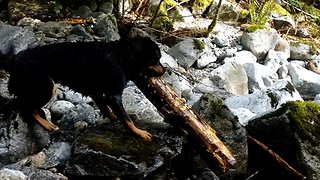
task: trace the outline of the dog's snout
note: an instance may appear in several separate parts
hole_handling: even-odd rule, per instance
[[[152,65],[148,67],[148,75],[151,76],[162,76],[165,72],[165,68],[160,64],[156,64],[158,65]]]

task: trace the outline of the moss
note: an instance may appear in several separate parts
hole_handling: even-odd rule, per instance
[[[274,4],[272,8],[272,11],[277,14],[284,16],[291,16],[289,17],[293,16],[285,9],[280,5],[278,4]]]
[[[248,17],[249,13],[249,11],[245,9],[243,9],[240,13],[239,17],[241,18],[239,19],[244,19]]]
[[[118,157],[125,155],[131,155],[132,160],[144,162],[150,161],[160,148],[160,145],[156,143],[143,141],[137,138],[131,137],[123,137],[122,135],[114,136],[110,137],[110,134],[88,134],[85,136],[81,136],[77,143],[83,144],[88,146],[88,148],[93,150],[98,151]]]
[[[173,27],[173,20],[167,16],[160,16],[156,18],[153,23],[153,27],[160,30],[166,31],[170,31]]]
[[[259,29],[267,29],[269,28],[264,25],[263,25],[252,24],[250,25],[246,28],[246,31],[252,33],[250,32],[254,32]]]
[[[195,0],[194,3],[193,1],[192,10],[198,13],[205,11],[206,8],[211,4],[213,0]]]
[[[307,140],[312,144],[317,146],[320,145],[320,107],[319,105],[312,102],[295,101],[293,102],[289,102],[284,105],[289,111],[288,115],[291,121],[294,128],[298,134],[303,140]]]
[[[197,49],[202,50],[205,48],[205,44],[200,40],[195,38],[193,39],[194,45]]]

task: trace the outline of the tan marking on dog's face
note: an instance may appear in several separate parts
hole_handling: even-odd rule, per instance
[[[153,76],[162,76],[165,72],[165,68],[160,64],[156,65],[153,65],[148,67],[148,74],[151,74]]]

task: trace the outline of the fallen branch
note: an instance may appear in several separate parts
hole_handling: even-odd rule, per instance
[[[300,179],[305,179],[307,178],[291,166],[283,159],[280,156],[270,149],[265,145],[261,142],[250,136],[248,136],[248,140],[260,147],[260,148],[266,152],[283,168],[288,172],[294,176]]]
[[[139,81],[135,81],[135,83],[139,88],[146,96],[157,108],[169,123],[176,127],[180,127],[181,128],[198,141],[194,141],[200,144],[202,148],[208,154],[199,154],[202,156],[209,157],[212,161],[215,167],[210,166],[220,173],[220,171],[224,172],[236,163],[236,159],[231,152],[223,143],[217,136],[215,130],[210,127],[206,122],[201,119],[199,115],[194,112],[184,99],[179,97],[167,84],[161,77],[152,77],[144,79],[142,77]]]

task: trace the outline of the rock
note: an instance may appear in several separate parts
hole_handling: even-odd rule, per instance
[[[163,66],[167,68],[170,67],[168,68],[172,68],[174,69],[178,67],[178,64],[175,59],[168,54],[164,51],[161,51],[161,55],[160,62]]]
[[[249,122],[246,128],[249,135],[257,139],[270,148],[292,166],[306,177],[306,179],[315,180],[320,178],[320,137],[317,130],[320,124],[319,117],[320,113],[319,105],[309,102],[294,101],[284,104],[281,108],[274,112],[253,120]],[[253,167],[258,167],[267,170],[263,176],[263,178],[268,178],[275,174],[279,174],[286,175],[286,173],[279,173],[279,168],[273,168],[280,166],[271,162],[270,160],[270,156],[266,157],[261,154],[257,154],[256,149],[251,149],[252,155],[251,163]],[[282,179],[294,179],[292,175],[278,178]]]
[[[211,72],[210,80],[219,87],[233,94],[238,95],[244,95],[248,94],[248,79],[244,68],[240,65],[236,63],[225,63],[225,64],[215,69]]]
[[[235,56],[236,51],[237,53],[237,48],[233,48],[226,47],[222,48],[215,48],[213,49],[214,53],[218,60],[219,61],[220,61],[230,58],[234,58]]]
[[[159,115],[158,111],[157,110],[153,105],[144,95],[135,85],[129,85],[124,91],[122,96],[123,100],[123,104],[127,113],[134,118],[134,120],[138,121],[145,120],[149,120],[153,122],[163,122],[163,117]]]
[[[62,129],[69,130],[74,128],[74,123],[78,122],[79,121],[85,121],[91,125],[96,124],[100,118],[100,114],[99,114],[94,110],[92,106],[88,105],[89,104],[81,103],[83,104],[78,104],[76,105],[63,115],[59,123],[59,127]]]
[[[30,152],[39,150],[43,148],[49,144],[49,139],[48,132],[44,131],[42,127],[37,124],[31,125],[28,126],[17,113],[11,113],[9,122],[2,122],[0,125],[0,132],[1,136],[0,147],[1,152],[0,157],[0,164],[8,164],[13,163],[27,156]]]
[[[247,63],[253,63],[257,62],[257,57],[253,55],[250,51],[244,50],[243,51],[235,52],[235,53],[233,57],[228,57],[223,60],[225,63],[230,62],[234,62],[238,64],[243,65]]]
[[[296,43],[298,44],[291,43],[290,48],[290,59],[301,60],[309,60],[314,58],[315,56],[314,54],[313,56],[312,50],[310,46],[310,45],[305,44],[301,43]]]
[[[241,124],[246,125],[249,120],[253,117],[253,114],[260,116],[280,108],[282,104],[289,101],[302,100],[302,99],[298,91],[294,87],[291,83],[285,80],[279,80],[271,86],[266,89],[250,94],[246,96],[234,96],[230,97],[225,100],[225,105],[236,115],[237,115]],[[249,112],[245,111],[241,108],[245,108],[251,111]],[[246,112],[246,114],[242,113]]]
[[[278,41],[279,37],[279,36],[276,30],[272,29],[268,30],[264,29],[259,29],[253,32],[244,32],[241,38],[241,43],[245,49],[250,51],[257,57],[258,61],[262,61],[266,56],[268,52],[270,49],[274,49]]]
[[[16,54],[21,51],[36,45],[36,40],[34,34],[30,29],[14,26],[8,25],[2,22],[0,22],[0,52],[6,54],[10,52],[12,50],[11,54],[12,53]]]
[[[193,39],[186,39],[178,43],[172,47],[168,50],[168,54],[172,56],[172,57],[176,59],[179,65],[185,68],[188,68],[192,66],[200,56],[200,55],[202,51],[196,48],[195,43]]]
[[[56,168],[60,168],[65,166],[67,161],[69,160],[71,154],[71,150],[72,146],[68,143],[64,142],[58,142],[49,146],[45,152],[46,157],[45,161],[42,166],[39,167],[45,169]]]
[[[110,124],[98,126],[93,129],[90,129],[75,141],[74,152],[65,170],[68,175],[72,175],[73,177],[86,176],[105,178],[116,177],[125,177],[131,179],[138,179],[148,175],[160,168],[164,166],[181,151],[182,145],[182,139],[171,133],[167,126],[162,123],[148,123],[149,130],[153,135],[153,141],[149,142],[144,141],[124,132],[123,124],[117,123],[110,123]]]
[[[120,36],[118,32],[117,22],[114,16],[112,15],[105,14],[100,14],[96,20],[96,23],[93,28],[95,34],[100,37],[104,38],[106,42],[118,40],[120,39]]]
[[[306,100],[314,99],[315,96],[320,93],[320,75],[306,69],[297,63],[295,62],[290,62],[288,66],[289,74],[291,76],[294,87],[298,90],[301,95],[303,99],[308,99]]]
[[[54,38],[58,39],[61,38],[65,38],[70,32],[72,28],[73,27],[69,24],[65,22],[61,21],[47,21],[49,22],[41,23],[39,26],[37,31],[43,33],[46,37],[50,38]]]
[[[74,128],[76,132],[84,132],[88,126],[89,126],[87,122],[83,121],[79,121],[74,124]]]
[[[92,98],[85,96],[84,97],[81,93],[77,92],[74,91],[65,86],[59,86],[58,90],[57,91],[57,99],[64,100],[68,101],[74,104],[79,104],[84,103],[89,104],[93,102]]]
[[[181,74],[171,73],[166,73],[165,75],[164,73],[164,78],[168,84],[170,84],[173,90],[176,92],[179,97],[182,97],[183,94],[187,92],[190,92],[192,88],[192,85],[190,84],[185,76]]]
[[[276,71],[274,72],[268,67],[264,65],[262,65],[258,63],[248,63],[243,66],[245,68],[247,76],[248,76],[248,88],[250,93],[255,92],[270,86],[278,79],[278,74],[277,76]]]
[[[240,125],[237,119],[230,111],[227,107],[223,105],[223,100],[217,97],[212,93],[205,93],[198,102],[194,104],[193,108],[198,112],[200,116],[208,120],[208,123],[216,130],[219,135],[220,140],[228,147],[237,159],[237,164],[226,172],[221,175],[220,174],[220,178],[225,179],[236,179],[242,176],[247,172],[248,151],[247,143],[246,132],[244,127]]]
[[[236,3],[231,2],[227,1],[222,1],[221,8],[224,11],[220,11],[219,14],[219,19],[223,21],[236,22],[241,18],[242,17],[240,17],[243,10],[243,8]],[[213,16],[216,11],[217,6],[219,1],[217,0],[213,0],[213,2],[209,8],[208,15],[209,17],[213,17]]]
[[[284,52],[274,51],[276,50],[271,49],[268,53],[263,64],[267,66],[273,73],[276,73],[279,69],[281,66],[285,66],[288,65],[289,62],[287,60],[288,57],[286,56]]]
[[[73,26],[71,31],[70,33],[72,34],[67,37],[69,39],[66,39],[70,42],[77,42],[75,41],[72,41],[70,40],[72,35],[75,35],[80,36],[80,39],[78,40],[77,41],[92,41],[94,40],[90,33],[88,33],[84,27],[80,25],[77,25]]]
[[[37,28],[41,23],[41,21],[37,19],[34,19],[29,17],[25,17],[21,19],[17,22],[17,26],[24,27],[28,27]]]
[[[284,57],[281,59],[286,59],[286,60],[290,58],[290,45],[288,41],[282,38],[279,38],[274,50],[278,52],[280,52],[285,53],[281,56]]]
[[[51,105],[50,110],[52,115],[55,119],[59,119],[72,108],[75,106],[74,104],[68,101],[63,100],[60,100],[56,101]]]
[[[27,180],[29,179],[23,172],[19,171],[6,168],[4,168],[0,170],[0,179],[7,180]]]
[[[92,12],[88,6],[80,6],[80,7],[72,12],[73,17],[79,17],[88,18],[92,17],[93,13]]]

